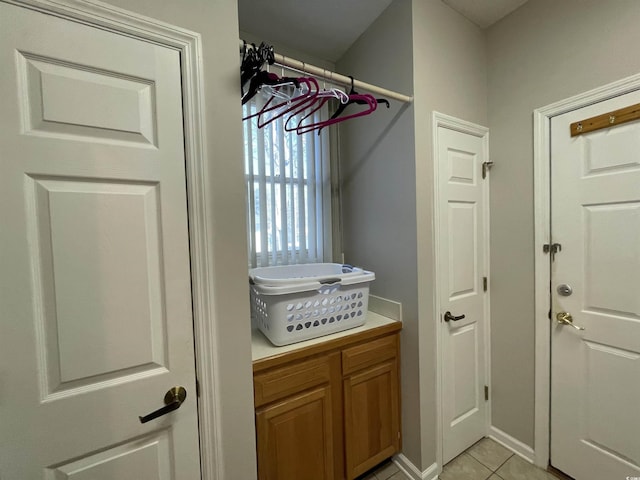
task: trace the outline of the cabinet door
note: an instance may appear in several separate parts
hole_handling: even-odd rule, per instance
[[[399,396],[397,358],[390,361],[376,365],[344,379],[344,400],[345,440],[347,478],[352,479],[399,451]]]
[[[292,397],[282,402],[261,409],[256,412],[256,419],[258,454],[258,480],[334,480],[334,457],[335,453],[333,430],[332,393],[330,385],[326,385],[304,394]]]

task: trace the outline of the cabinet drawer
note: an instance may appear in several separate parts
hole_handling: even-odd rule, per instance
[[[254,376],[254,398],[256,407],[291,395],[308,389],[318,385],[329,383],[331,376],[331,371],[329,357],[325,356],[268,371]]]
[[[397,356],[397,335],[391,335],[343,350],[342,355],[343,374],[346,375],[359,370],[395,357]]]

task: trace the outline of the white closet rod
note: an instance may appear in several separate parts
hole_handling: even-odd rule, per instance
[[[289,67],[302,72],[319,78],[328,80],[332,83],[350,87],[351,85],[351,78],[298,60],[275,53],[275,63],[282,66]],[[358,80],[354,80],[353,84],[355,88],[363,90],[389,98],[403,102],[412,102],[414,98],[367,83]],[[244,41],[240,39],[239,43],[241,54],[244,47]],[[246,43],[247,48],[253,48],[252,44]]]

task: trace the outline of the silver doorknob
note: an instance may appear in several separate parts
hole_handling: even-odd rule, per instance
[[[586,330],[585,329],[585,328],[574,324],[573,319],[571,314],[567,312],[559,312],[556,316],[557,322],[564,325],[568,325],[580,331]]]

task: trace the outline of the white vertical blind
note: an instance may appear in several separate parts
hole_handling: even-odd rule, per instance
[[[330,198],[329,147],[326,128],[318,135],[316,130],[300,135],[285,130],[285,122],[290,118],[286,115],[271,122],[263,128],[258,128],[256,118],[244,121],[244,143],[248,217],[248,242],[250,267],[320,262],[331,255],[331,247],[325,243],[332,235],[325,235],[325,229],[331,230],[331,216],[325,196]],[[264,100],[259,94],[243,107],[243,116],[257,112]],[[327,110],[326,105],[312,116],[314,122],[327,117]],[[297,121],[309,113],[304,111],[289,122],[289,127],[297,125]]]

